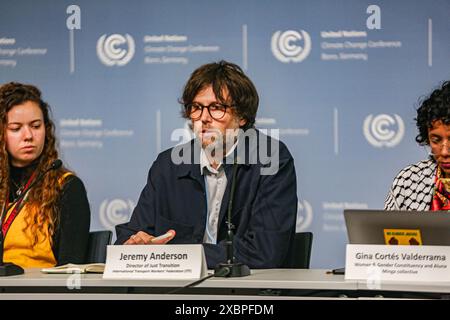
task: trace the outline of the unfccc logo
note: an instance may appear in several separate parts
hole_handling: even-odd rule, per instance
[[[289,30],[284,32],[278,31],[273,34],[271,41],[271,48],[274,55],[278,60],[284,63],[295,62],[295,63],[303,61],[309,54],[311,50],[311,39],[308,33],[304,30],[300,30],[300,32],[293,30]]]
[[[97,44],[97,54],[99,58],[102,63],[108,66],[123,66],[127,64],[133,57],[135,52],[135,43],[133,38],[128,34],[124,36],[119,34],[113,34],[107,37],[105,33],[98,39]]]
[[[299,232],[307,230],[310,226],[312,222],[313,217],[313,213],[312,206],[305,200],[301,201],[303,202],[298,201],[297,219],[296,228],[296,232]]]
[[[405,128],[404,123],[400,116],[394,113],[394,117],[386,114],[381,114],[374,117],[371,113],[369,116],[367,116],[364,122],[363,129],[364,134],[369,143],[375,147],[380,148],[384,146],[387,147],[393,147],[399,144],[404,136]]]
[[[118,224],[128,222],[134,207],[134,203],[130,200],[114,199],[110,201],[107,199],[101,203],[100,208],[100,221],[105,228],[109,230],[114,230],[114,227]]]

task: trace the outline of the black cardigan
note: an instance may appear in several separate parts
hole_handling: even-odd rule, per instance
[[[53,238],[53,252],[57,261],[57,265],[69,263],[84,263],[87,249],[90,225],[90,210],[85,188],[83,182],[77,176],[70,176],[66,178],[63,188],[59,206],[60,210],[60,220]]]

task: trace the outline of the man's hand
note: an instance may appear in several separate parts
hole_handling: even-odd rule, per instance
[[[158,237],[155,237],[152,235],[147,234],[146,232],[140,231],[130,237],[124,244],[126,245],[147,244],[165,244],[174,238],[176,234],[175,230],[170,229],[172,230],[167,231],[166,234],[162,235]]]

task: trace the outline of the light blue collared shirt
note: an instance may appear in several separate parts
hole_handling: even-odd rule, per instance
[[[225,192],[227,184],[227,178],[221,161],[215,170],[211,165],[205,152],[202,147],[200,157],[200,173],[204,176],[205,182],[207,206],[207,216],[205,232],[203,240],[204,243],[217,244],[218,222],[223,196]],[[237,145],[237,141],[229,150],[226,156],[227,157],[233,152]]]

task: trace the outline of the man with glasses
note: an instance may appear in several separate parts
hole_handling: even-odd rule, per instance
[[[421,145],[430,147],[430,158],[404,168],[396,177],[385,201],[385,210],[391,210],[450,211],[450,82],[446,82],[438,89],[434,90],[428,98],[424,100],[417,111],[416,123],[419,133],[415,139]]]
[[[237,65],[224,61],[204,65],[195,70],[186,84],[181,100],[183,117],[189,120],[196,137],[192,141],[161,153],[151,167],[147,182],[129,223],[117,225],[117,244],[154,244],[154,237],[170,231],[169,236],[161,241],[157,239],[155,243],[200,243],[204,245],[208,267],[213,268],[219,263],[226,261],[227,211],[231,203],[231,223],[234,233],[234,258],[252,268],[272,268],[285,266],[295,232],[297,205],[296,177],[293,158],[283,143],[263,134],[254,127],[259,100],[255,86]],[[231,188],[234,183],[235,189],[232,195]]]

